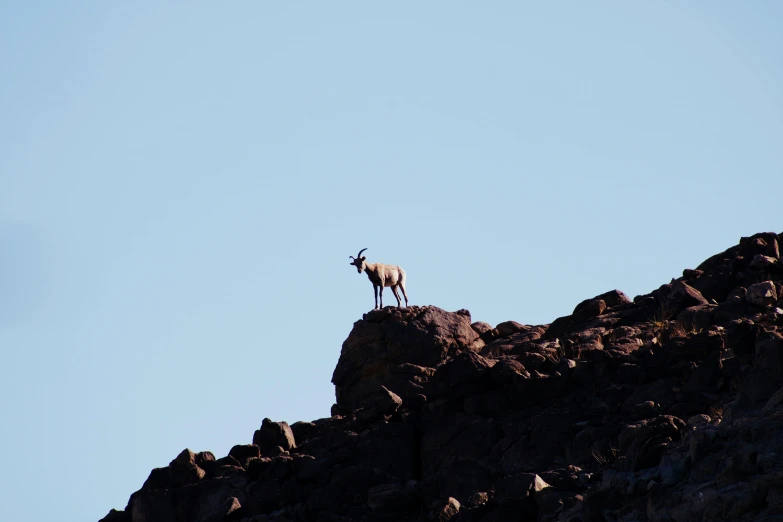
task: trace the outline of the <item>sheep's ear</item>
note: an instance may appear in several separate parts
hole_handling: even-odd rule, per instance
[[[361,257],[360,258],[361,261],[365,261],[366,259],[367,258],[363,256]]]

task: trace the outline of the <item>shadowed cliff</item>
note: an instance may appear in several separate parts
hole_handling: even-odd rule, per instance
[[[154,469],[139,491],[132,494],[125,511],[111,511],[102,521],[126,522],[311,521],[600,521],[777,520],[783,513],[783,264],[780,259],[780,235],[761,232],[683,272],[683,276],[632,300],[616,289],[578,303],[572,314],[542,326],[508,321],[495,326],[473,321],[466,309],[451,313],[435,307],[386,308],[363,315],[346,339],[332,378],[337,396],[329,418],[291,424],[264,419],[248,444],[235,445],[226,457],[184,449],[168,466]]]

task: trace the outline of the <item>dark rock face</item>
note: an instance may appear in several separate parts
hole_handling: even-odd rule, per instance
[[[576,306],[572,315],[556,319],[547,329],[544,338],[552,339],[577,330],[584,330],[594,326],[600,327],[605,324],[612,324],[610,315],[606,317],[607,321],[602,321],[600,317],[604,313],[613,309],[621,308],[631,302],[625,294],[617,290],[613,290],[590,299],[583,301]]]
[[[419,379],[409,377],[407,364],[426,369],[438,366],[450,355],[464,350],[479,351],[483,345],[478,334],[471,326],[470,314],[466,312],[449,313],[434,307],[410,307],[405,309],[389,308],[365,314],[363,319],[357,322],[343,345],[341,355],[332,377],[336,389],[337,407],[344,411],[352,411],[358,408],[364,396],[377,390],[378,386],[384,386],[404,400],[414,400],[424,390]]]
[[[433,307],[388,308],[366,314],[349,333],[333,376],[337,398],[331,417],[290,425],[265,418],[249,444],[236,444],[225,458],[184,450],[165,467],[153,469],[141,489],[132,495],[124,511],[110,511],[104,522],[424,521],[605,521],[776,520],[783,516],[783,279],[777,234],[761,233],[748,238],[647,294],[630,300],[617,289],[578,303],[572,314],[544,325],[474,323],[465,310],[452,313]]]
[[[686,283],[682,281],[677,281],[672,285],[671,290],[668,294],[664,306],[665,310],[670,313],[675,314],[689,307],[703,306],[708,304],[708,302],[699,291],[690,286]]]
[[[283,450],[290,450],[296,447],[295,439],[292,430],[286,422],[274,422],[267,418],[264,418],[260,429],[256,431],[253,437],[253,444],[259,448],[260,452],[267,452],[274,448],[279,447]]]

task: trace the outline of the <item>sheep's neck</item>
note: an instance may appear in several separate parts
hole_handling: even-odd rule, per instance
[[[380,285],[380,281],[378,275],[377,267],[377,263],[366,263],[365,269],[365,273],[366,271],[369,280],[375,285]]]

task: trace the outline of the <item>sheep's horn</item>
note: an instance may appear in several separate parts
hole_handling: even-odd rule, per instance
[[[366,248],[362,248],[364,249],[360,250],[357,256],[358,257],[356,258],[361,257],[362,252],[368,249]]]

